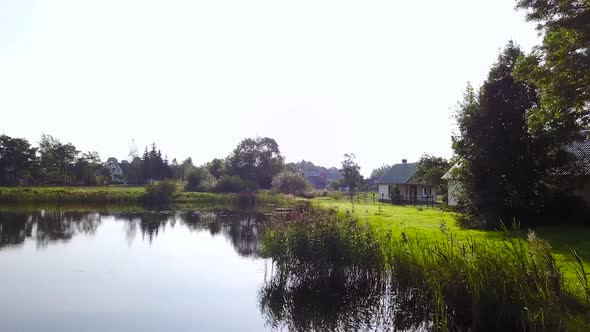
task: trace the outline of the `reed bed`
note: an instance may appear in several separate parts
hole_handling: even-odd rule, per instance
[[[280,275],[293,274],[292,280],[304,280],[303,284],[311,285],[323,280],[330,280],[340,273],[355,282],[360,280],[380,289],[385,303],[395,303],[386,310],[377,310],[376,314],[382,316],[385,311],[392,319],[380,319],[391,322],[399,330],[401,321],[412,321],[411,328],[441,331],[565,331],[588,329],[590,293],[580,294],[565,286],[562,274],[550,250],[549,244],[530,231],[525,237],[519,231],[505,230],[505,239],[499,241],[470,238],[459,239],[442,223],[439,230],[444,236],[434,239],[400,233],[389,233],[386,240],[376,237],[366,222],[359,221],[351,215],[332,211],[310,209],[279,216],[267,227],[262,236],[262,256],[273,258]],[[578,256],[579,281],[589,289],[582,259]],[[387,287],[378,286],[387,279]],[[350,316],[349,310],[344,316]]]

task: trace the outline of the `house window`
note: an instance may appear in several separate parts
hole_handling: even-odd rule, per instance
[[[431,194],[431,187],[429,186],[423,186],[422,189],[422,195],[425,196],[430,196]]]

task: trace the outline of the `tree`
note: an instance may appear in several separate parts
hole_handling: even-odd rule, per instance
[[[549,151],[555,155],[559,155],[560,148],[579,138],[580,130],[588,125],[590,106],[590,2],[578,0],[557,1],[553,0],[518,0],[516,8],[526,10],[527,20],[539,23],[537,29],[543,36],[542,44],[534,48],[531,54],[520,59],[516,69],[516,76],[535,84],[539,91],[540,107],[530,111],[528,117],[529,126],[535,136],[548,137],[545,141],[553,147]]]
[[[222,175],[217,182],[215,189],[216,192],[230,192],[235,193],[244,190],[245,186],[244,182],[239,176],[235,175]]]
[[[101,161],[98,152],[94,151],[88,151],[90,152],[83,153],[80,158],[79,157],[74,165],[73,172],[75,180],[81,184],[86,185],[92,185],[101,184],[105,181],[99,181],[97,178],[99,171],[102,167]],[[110,178],[110,172],[109,174],[109,180]]]
[[[212,191],[216,184],[215,178],[214,178],[206,167],[197,167],[193,168],[187,177],[187,183],[185,187],[185,191],[202,192]]]
[[[363,178],[360,173],[360,166],[355,162],[356,156],[353,154],[344,154],[345,159],[342,163],[342,171],[344,179],[344,182],[348,188],[348,191],[352,202],[355,191],[362,185]]]
[[[519,48],[510,42],[499,56],[498,60],[491,68],[487,79],[477,95],[469,85],[456,117],[461,136],[453,137],[453,147],[456,153],[461,159],[461,170],[457,176],[463,191],[462,200],[466,205],[467,218],[462,221],[475,222],[488,226],[495,226],[501,221],[509,223],[515,218],[520,221],[531,221],[536,216],[541,205],[543,188],[540,180],[544,171],[537,160],[542,160],[544,152],[529,133],[527,122],[527,114],[538,106],[534,86],[514,78],[512,74],[517,59],[523,55]]]
[[[36,149],[31,147],[29,143],[26,139],[12,138],[6,135],[0,135],[0,184],[7,185],[14,185],[20,182],[24,182],[31,177],[31,168],[33,167],[36,160]]]
[[[273,190],[280,193],[289,194],[297,194],[299,195],[311,190],[312,186],[310,182],[299,172],[286,171],[282,171],[273,178],[272,185]]]
[[[64,144],[50,135],[42,134],[41,140],[39,143],[40,165],[46,180],[51,183],[62,183],[63,185],[67,184],[68,176],[68,171],[73,165],[79,152],[72,143]]]
[[[281,154],[278,145],[274,139],[266,137],[258,137],[254,138],[247,138],[240,142],[228,159],[228,168],[231,174],[240,176],[250,187],[269,189],[272,183],[272,178],[282,170],[284,166],[284,159]]]
[[[170,165],[170,169],[172,174],[172,178],[176,180],[182,180],[183,178],[183,171],[182,167],[178,162],[176,158],[174,158],[171,163]]]
[[[194,167],[191,157],[188,157],[183,161],[181,166],[182,168],[182,177],[181,179],[183,184],[184,182],[186,177]]]
[[[373,179],[378,179],[382,177],[392,166],[388,164],[383,164],[382,166],[375,169],[371,172],[370,178]]]
[[[440,157],[436,157],[428,154],[423,154],[418,162],[416,174],[417,177],[424,182],[436,188],[437,188],[438,192],[446,192],[446,187],[445,183],[440,178],[449,170],[450,166],[449,162],[444,158]]]
[[[226,164],[224,160],[222,159],[214,158],[213,160],[208,163],[206,165],[210,173],[212,174],[215,179],[219,179],[220,177],[226,173]]]

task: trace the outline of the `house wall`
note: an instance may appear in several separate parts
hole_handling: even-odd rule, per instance
[[[389,194],[389,187],[390,185],[384,184],[380,184],[378,189],[379,193],[379,199],[390,199]],[[409,193],[409,185],[403,184],[398,184],[398,189],[399,187],[400,194],[403,198],[410,194]],[[417,188],[417,197],[421,198],[425,196],[423,194],[423,189],[424,185],[419,185],[418,183]],[[435,188],[431,188],[431,195],[434,195],[436,200],[436,197],[437,193]],[[392,184],[391,184],[392,187],[394,185]]]
[[[390,186],[386,185],[380,184],[378,187],[379,197],[377,198],[382,199],[389,199],[388,187]]]
[[[448,180],[447,184],[448,188],[448,205],[454,206],[458,205],[458,197],[460,188],[460,184],[456,181],[452,180]]]

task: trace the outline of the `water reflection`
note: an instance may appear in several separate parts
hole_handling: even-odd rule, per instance
[[[356,271],[347,268],[321,271],[309,266],[298,266],[274,265],[275,271],[259,291],[259,305],[267,324],[274,329],[300,331],[424,331],[432,329],[430,314],[432,310],[430,300],[423,291],[403,285],[386,274]]]
[[[213,236],[221,235],[230,241],[237,253],[242,256],[256,256],[259,248],[258,240],[260,224],[265,220],[264,214],[258,212],[223,209],[208,211],[191,210],[183,211],[106,212],[85,212],[56,209],[24,211],[0,211],[0,250],[5,247],[21,245],[27,241],[34,241],[39,249],[53,243],[68,241],[79,234],[94,235],[101,224],[101,220],[106,217],[112,217],[115,221],[124,222],[125,233],[128,244],[132,244],[138,234],[144,239],[151,242],[169,227],[173,228],[178,222],[193,231],[207,231]]]

